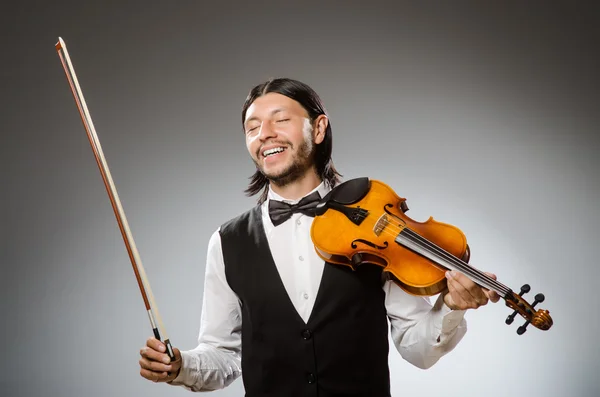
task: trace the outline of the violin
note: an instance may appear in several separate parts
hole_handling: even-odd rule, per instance
[[[517,334],[522,335],[529,324],[541,330],[547,330],[554,324],[548,310],[534,309],[537,304],[545,301],[542,293],[535,295],[533,304],[528,303],[522,296],[531,290],[529,284],[524,284],[518,294],[469,264],[470,252],[466,237],[460,229],[452,225],[436,221],[431,216],[426,222],[417,222],[406,215],[408,208],[405,198],[401,198],[385,183],[364,177],[346,181],[335,187],[319,202],[311,229],[311,237],[318,255],[328,263],[347,266],[354,270],[364,264],[381,266],[394,282],[409,294],[420,296],[431,296],[444,291],[447,287],[445,272],[449,270],[459,271],[481,287],[497,292],[504,300],[507,306],[514,310],[506,319],[505,324],[512,324],[517,314],[521,315],[526,322],[517,329]]]

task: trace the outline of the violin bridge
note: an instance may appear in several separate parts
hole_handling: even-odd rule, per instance
[[[390,222],[389,217],[388,215],[384,213],[378,220],[375,225],[373,229],[374,232],[376,236],[380,236],[380,235],[384,229],[388,226]]]

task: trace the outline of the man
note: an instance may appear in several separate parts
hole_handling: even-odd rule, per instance
[[[247,148],[256,166],[256,171],[246,192],[250,195],[260,194],[257,206],[221,226],[211,237],[208,247],[204,295],[198,347],[187,352],[174,349],[177,361],[170,363],[161,342],[151,337],[140,351],[140,376],[153,381],[179,385],[193,391],[208,391],[226,387],[242,374],[247,396],[390,396],[388,360],[388,319],[391,326],[391,336],[396,348],[404,359],[421,368],[428,368],[454,348],[466,333],[465,310],[498,301],[499,295],[479,287],[461,274],[447,273],[448,287],[432,306],[428,299],[407,294],[392,281],[383,277],[381,266],[366,265],[353,272],[349,267],[325,263],[316,253],[310,237],[311,213],[298,212],[282,219],[269,212],[285,206],[276,202],[296,203],[307,197],[322,197],[339,183],[339,175],[332,163],[332,128],[319,96],[307,85],[291,79],[274,79],[252,88],[243,106],[242,119]]]

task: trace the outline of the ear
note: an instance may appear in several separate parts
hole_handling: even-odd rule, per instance
[[[315,127],[313,132],[314,136],[314,142],[315,144],[319,144],[324,140],[326,132],[328,125],[328,119],[326,115],[323,114],[318,116],[315,120]]]

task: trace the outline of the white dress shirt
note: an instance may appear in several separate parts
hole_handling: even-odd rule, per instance
[[[215,230],[208,243],[204,293],[198,342],[197,348],[182,352],[182,366],[179,376],[170,384],[182,386],[190,391],[207,391],[220,389],[230,384],[241,375],[241,328],[242,316],[239,300],[226,281],[219,230]],[[427,368],[433,365],[444,355],[453,349],[466,333],[466,323],[463,310],[452,311],[445,305],[440,295],[433,306],[428,297],[418,297],[408,294],[392,281],[386,281],[383,286],[386,295],[385,304],[390,325],[392,341],[403,358],[417,367]],[[314,305],[325,264],[315,251],[310,235],[313,218],[298,213],[275,228],[268,215],[268,200],[273,199],[294,203],[299,201],[286,200],[269,189],[267,200],[262,205],[262,220],[271,252],[282,282],[294,306],[306,323]],[[329,189],[322,182],[316,189],[323,198]]]

